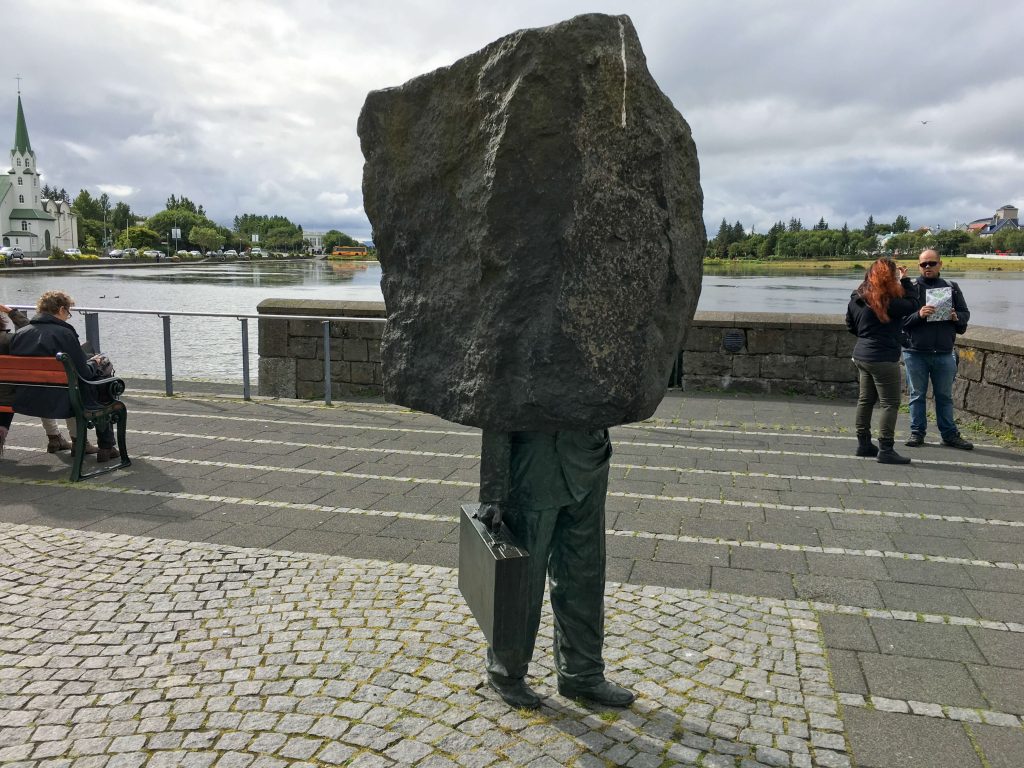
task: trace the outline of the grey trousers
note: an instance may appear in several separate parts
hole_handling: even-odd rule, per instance
[[[879,405],[880,411],[878,433],[880,439],[893,440],[901,396],[900,366],[898,362],[867,362],[854,359],[854,363],[859,372],[859,392],[855,418],[856,429],[858,433],[871,431],[872,414],[875,404]]]
[[[487,655],[487,671],[500,678],[520,679],[526,676],[534,650],[540,620],[546,579],[550,576],[550,594],[554,620],[554,658],[558,678],[584,688],[603,679],[604,665],[602,655],[603,639],[605,571],[605,502],[607,483],[607,468],[602,481],[595,483],[590,493],[581,501],[557,508],[539,509],[509,509],[504,516],[505,523],[530,554],[528,581],[528,635],[531,639],[528,646],[498,654],[489,648]]]

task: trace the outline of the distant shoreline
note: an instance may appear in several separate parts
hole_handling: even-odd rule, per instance
[[[865,256],[859,259],[835,260],[803,260],[781,261],[751,260],[742,259],[732,260],[706,259],[703,263],[706,272],[720,274],[748,272],[776,271],[814,274],[835,271],[857,271],[865,269],[878,257]],[[1024,271],[1024,261],[1002,259],[995,257],[988,259],[968,258],[964,256],[943,257],[943,270],[949,272],[964,272],[985,273],[997,271],[1008,271],[1019,272]],[[905,257],[899,257],[894,260],[899,264],[911,267],[916,265],[917,259],[916,255]],[[911,269],[911,277],[915,273]]]

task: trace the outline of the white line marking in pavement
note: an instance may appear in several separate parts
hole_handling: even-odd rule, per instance
[[[337,424],[320,421],[292,421],[273,418],[257,418],[233,416],[167,412],[133,409],[132,414],[232,421],[262,424],[269,428],[276,424],[308,427],[421,434],[436,434],[475,437],[479,436],[479,431],[446,430],[403,427],[388,427],[366,424]],[[749,449],[696,446],[668,443],[654,443],[629,440],[615,440],[613,444],[712,452],[765,455],[783,455],[850,460],[853,454],[841,454],[806,452],[796,452],[768,449]],[[919,465],[995,468],[1024,471],[1024,465],[994,464],[979,462],[964,462],[940,460],[914,459]],[[841,439],[853,442],[851,437],[827,436],[831,439]],[[615,429],[637,428],[637,425],[624,425]],[[748,433],[753,434],[786,434],[782,433]]]
[[[698,446],[674,443],[657,443],[633,441],[616,440],[614,446],[631,446],[672,449],[702,452],[733,454],[747,454],[773,456],[788,456],[814,458],[832,458],[848,461],[854,457],[852,452],[842,454],[763,449],[728,448],[705,446]],[[914,457],[915,465],[965,467],[977,467],[991,469],[1004,469],[1024,472],[1024,461],[1020,464],[997,464],[982,462],[972,462],[926,459],[919,459]]]
[[[911,714],[941,719],[1013,728],[1021,728],[1022,720],[1019,716],[1009,713],[990,710],[962,708],[933,703],[874,696],[865,697],[861,695],[839,692],[838,697],[842,705],[863,708],[869,708],[884,712]]]
[[[73,488],[79,490],[128,495],[143,495],[161,498],[203,501],[245,506],[262,506],[273,508],[323,512],[328,514],[339,513],[456,524],[454,518],[423,513],[394,512],[302,503],[283,502],[218,496],[206,494],[188,494],[180,492],[159,491],[101,484],[74,485],[62,480],[43,480],[0,477],[1,484]],[[907,611],[878,609],[849,605],[791,599],[757,598],[776,602],[787,609],[862,616],[869,618],[910,622],[982,628],[990,630],[1024,634],[1024,623],[1006,622],[951,615],[926,614]],[[609,535],[617,534],[616,530],[608,530]]]
[[[293,409],[349,411],[371,413],[383,413],[413,416],[431,416],[430,414],[387,404],[377,405],[366,403],[333,402],[330,407],[325,404],[303,400],[286,400],[258,396],[250,402],[254,405],[276,406]],[[240,394],[194,393],[175,393],[175,400],[181,402],[230,402],[245,403]],[[125,398],[153,399],[166,401],[167,395],[162,390],[142,390],[134,388],[125,393]],[[184,382],[186,387],[189,382]]]
[[[183,433],[133,429],[131,434],[193,439],[202,439],[216,442],[264,445],[277,445],[338,451],[364,452],[388,454],[468,459],[478,460],[480,455],[470,454],[450,453],[403,449],[347,446],[339,444],[323,444],[286,441],[275,439],[241,438],[190,433]]]
[[[996,621],[968,617],[920,613],[907,611],[878,609],[813,601],[785,600],[784,604],[789,607],[809,608],[819,612],[862,616],[866,618],[971,627],[1018,633],[1024,634],[1024,624],[1020,623]]]
[[[950,515],[950,516],[925,513],[911,513],[810,505],[791,505],[762,501],[754,501],[647,494],[631,492],[608,492],[610,496],[648,500],[719,505],[755,509],[759,508],[798,512],[821,512],[829,514],[845,514],[908,519],[918,519],[947,522],[995,525],[1011,527],[1024,527],[1024,522]]]
[[[921,483],[861,478],[835,477],[816,475],[796,475],[747,471],[721,470],[645,465],[612,464],[613,467],[635,470],[644,470],[660,472],[675,472],[681,474],[688,474],[775,479],[800,480],[819,482],[842,483],[857,485],[874,485],[891,487],[959,491],[968,491],[1016,495],[1024,495],[1024,489],[1012,489],[989,487],[980,487],[950,484]]]
[[[830,554],[850,556],[933,562],[995,568],[1007,570],[1024,570],[1024,563],[993,561],[893,551],[884,551],[796,544],[782,544],[771,542],[717,538],[614,529],[606,531],[609,535],[665,541],[758,549],[773,551],[789,551],[820,554]]]
[[[395,432],[408,433],[450,435],[476,437],[480,435],[480,431],[469,431],[388,427],[373,425],[351,424],[337,424],[322,422],[299,421],[281,420],[270,415],[266,418],[253,418],[206,414],[199,414],[153,411],[133,409],[132,415],[148,415],[191,418],[207,420],[222,420],[264,424],[269,430],[278,425],[301,426],[308,427]]]
[[[662,425],[649,422],[640,422],[627,425],[621,427],[650,431],[668,430],[672,431],[754,436],[796,437],[829,440],[854,440],[853,435],[833,434],[822,434],[814,431],[815,428],[797,429],[791,432],[762,430],[758,429],[748,430],[736,428],[718,428]],[[1001,447],[996,445],[976,443],[976,447]]]
[[[766,501],[734,500],[730,499],[664,495],[617,491],[608,491],[608,496],[645,500],[717,505],[753,509],[770,509],[785,511],[868,516],[1011,527],[1024,527],[1024,521],[1012,521],[955,515],[942,515],[927,513],[914,513],[824,506],[820,505],[791,505]],[[136,458],[180,464],[246,469],[258,469],[268,472],[279,472],[403,482],[418,482],[465,487],[473,487],[477,483],[465,481],[381,475],[340,471],[269,466],[265,465],[220,462],[205,460],[143,455]],[[8,450],[41,453],[43,449],[17,446],[7,446]],[[470,455],[419,452],[423,455],[459,457]],[[387,449],[374,449],[389,453],[418,453],[413,451],[402,451]],[[283,444],[273,440],[248,440],[244,442],[266,442]],[[209,438],[224,442],[237,439],[229,438]],[[157,434],[189,436],[183,433],[151,433]],[[342,450],[371,450],[365,449],[338,448]]]
[[[742,540],[657,533],[629,530],[609,529],[606,533],[615,536],[650,539],[665,541],[780,551],[785,551],[933,562],[1014,570],[1024,570],[1024,563],[985,560],[893,551],[867,550],[836,547],[823,547],[811,545],[785,544],[752,540]],[[476,487],[476,483],[428,478],[424,479],[381,476],[362,473],[340,472],[299,468],[274,468],[248,464],[148,456],[142,455],[138,459],[176,464],[198,466],[209,466],[240,469],[256,469],[317,476],[333,476],[405,482],[417,482],[464,487]],[[221,501],[221,497],[209,497],[204,494],[177,493],[170,496],[176,498]],[[290,505],[285,508],[337,510],[316,505]],[[276,506],[283,503],[258,500],[248,500],[255,505]],[[40,453],[42,449],[21,449]],[[612,496],[620,496],[624,494],[608,493]],[[0,482],[8,482],[3,477]]]

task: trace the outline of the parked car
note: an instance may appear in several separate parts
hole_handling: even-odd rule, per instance
[[[237,258],[238,254],[236,250],[232,249],[228,249],[223,252],[223,256],[226,258]]]
[[[63,250],[66,257],[77,257],[82,255],[80,249],[76,248],[68,248]]]
[[[187,260],[191,257],[190,253],[186,250],[178,250],[175,254],[179,259],[183,259]]]
[[[163,255],[160,251],[149,249],[151,250],[145,250],[142,255],[148,257],[158,259]]]
[[[266,255],[262,248],[257,246],[252,248],[248,254],[253,258],[262,258]]]
[[[107,254],[109,258],[123,258],[124,254],[124,250],[120,249],[113,249]]]
[[[21,248],[16,246],[5,246],[0,249],[0,263],[15,264],[23,264],[27,261]]]
[[[193,250],[188,252],[190,257],[195,258],[201,258],[202,256],[201,252],[197,250]]]
[[[122,255],[126,258],[133,258],[138,256],[138,249],[134,248],[125,248]]]

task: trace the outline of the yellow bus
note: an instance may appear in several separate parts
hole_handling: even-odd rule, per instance
[[[364,244],[358,246],[334,246],[330,255],[331,258],[346,259],[366,259],[368,250]]]

